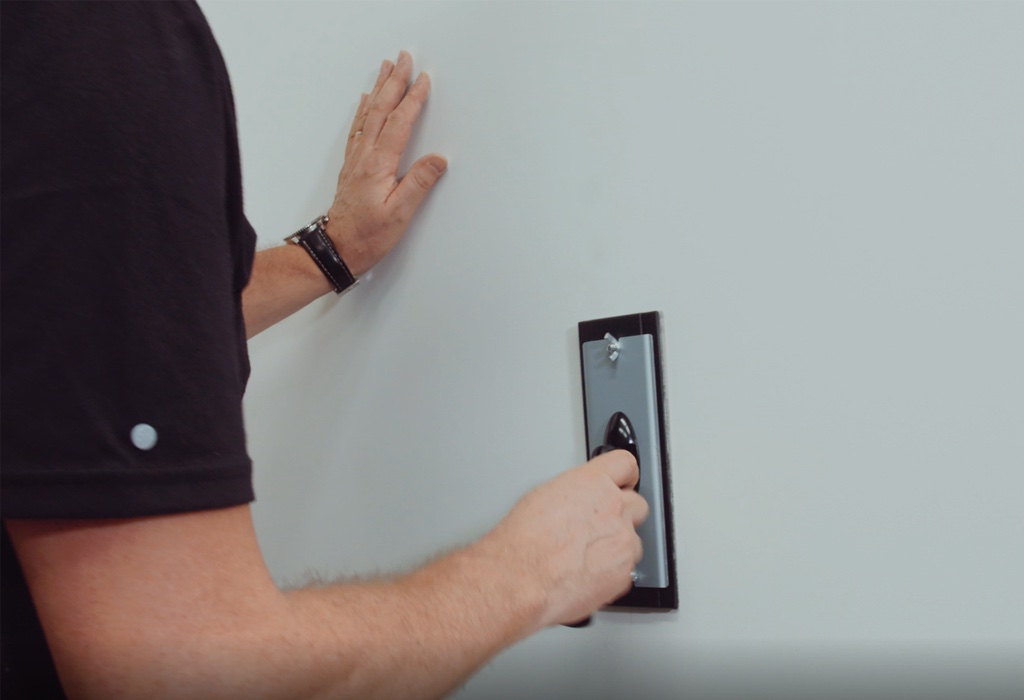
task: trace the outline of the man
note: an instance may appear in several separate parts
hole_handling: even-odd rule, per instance
[[[385,63],[353,119],[334,202],[298,243],[253,253],[255,235],[242,213],[240,176],[232,101],[222,58],[195,3],[2,3],[2,366],[3,652],[3,697],[126,698],[436,697],[454,689],[496,652],[546,626],[580,620],[630,587],[630,569],[642,555],[635,527],[646,516],[647,504],[632,489],[638,469],[628,452],[612,452],[565,473],[530,493],[483,539],[402,576],[282,592],[275,587],[261,558],[250,518],[251,467],[245,448],[240,402],[249,370],[244,340],[370,269],[398,242],[414,212],[447,167],[442,156],[428,154],[399,179],[397,166],[429,90],[428,76],[413,77],[408,53]]]

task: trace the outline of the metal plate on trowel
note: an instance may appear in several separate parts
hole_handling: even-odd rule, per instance
[[[609,421],[618,414],[626,415],[635,434],[637,458],[641,474],[638,490],[650,505],[650,516],[637,530],[644,544],[644,556],[635,569],[635,582],[632,590],[611,605],[660,609],[677,609],[678,602],[671,492],[665,414],[661,343],[661,316],[657,311],[588,321],[578,323],[588,458],[605,442]]]

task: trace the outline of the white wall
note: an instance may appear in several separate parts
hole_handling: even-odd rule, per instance
[[[267,561],[280,581],[297,580],[308,567],[334,574],[395,570],[481,534],[530,486],[580,461],[585,450],[574,324],[583,319],[657,309],[664,312],[681,602],[675,614],[602,613],[588,630],[551,629],[503,654],[466,687],[462,698],[675,697],[817,695],[827,686],[864,698],[924,692],[968,697],[1024,680],[1024,562],[1024,3],[590,3],[586,2],[228,3],[203,2],[235,84],[249,217],[269,245],[321,213],[330,201],[348,122],[382,59],[409,48],[436,86],[411,151],[446,153],[452,164],[405,242],[352,295],[315,304],[252,342],[253,372],[246,409],[259,500],[254,510]]]

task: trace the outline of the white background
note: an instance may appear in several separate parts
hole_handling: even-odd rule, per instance
[[[747,697],[808,695],[982,697],[1024,680],[1024,474],[1024,3],[633,3],[629,2],[202,3],[230,67],[236,97],[248,214],[265,245],[275,244],[328,207],[351,115],[383,59],[406,47],[435,84],[411,153],[442,152],[452,164],[403,243],[349,296],[319,302],[251,342],[253,373],[246,404],[250,451],[256,463],[256,524],[271,571],[284,584],[311,570],[340,575],[402,569],[484,533],[531,486],[580,461],[585,454],[575,324],[583,319],[653,310],[663,311],[681,604],[676,614],[601,613],[589,630],[550,629],[501,655],[464,689],[464,698]]]

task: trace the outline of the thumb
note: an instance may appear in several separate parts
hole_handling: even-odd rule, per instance
[[[632,488],[639,480],[639,469],[636,461],[630,452],[620,449],[616,449],[601,454],[591,459],[589,463],[605,471],[620,488]]]
[[[397,208],[401,218],[407,220],[412,216],[427,194],[433,187],[447,168],[447,159],[437,154],[431,154],[421,158],[415,162],[401,180],[392,195],[393,205]]]

